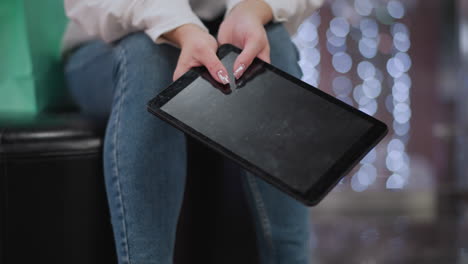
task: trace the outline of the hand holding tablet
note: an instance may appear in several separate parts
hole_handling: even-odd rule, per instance
[[[240,79],[231,78],[231,84],[223,85],[214,80],[205,68],[194,68],[187,72],[148,103],[148,110],[152,113],[241,165],[246,169],[300,201],[308,205],[316,205],[387,133],[387,126],[378,120],[256,58]],[[227,68],[231,68],[240,50],[231,45],[222,45],[218,51],[218,56]]]

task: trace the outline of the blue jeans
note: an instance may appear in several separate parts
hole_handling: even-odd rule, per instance
[[[65,71],[68,87],[76,102],[83,112],[108,120],[104,143],[104,172],[113,228],[118,256],[119,264],[147,264],[152,263],[165,264],[172,263],[177,223],[183,197],[186,174],[186,139],[183,133],[147,112],[145,104],[159,92],[170,84],[179,54],[179,49],[166,44],[155,45],[143,32],[129,35],[110,46],[98,40],[82,46],[69,57]],[[309,261],[309,209],[257,177],[250,174],[227,160],[225,170],[235,170],[243,180],[244,185],[255,222],[260,257],[263,263],[305,264]],[[266,28],[271,47],[271,60],[272,64],[300,78],[301,71],[297,63],[298,54],[282,24],[271,24]]]

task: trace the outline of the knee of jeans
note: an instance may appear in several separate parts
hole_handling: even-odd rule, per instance
[[[298,78],[302,77],[302,73],[301,69],[298,64],[299,58],[299,53],[288,32],[282,23],[270,23],[266,27],[267,34],[270,46],[270,51],[271,63],[275,66],[288,73]]]
[[[139,32],[130,34],[117,42],[114,49],[115,53],[115,61],[114,74],[118,77],[125,73],[127,79],[133,82],[147,82],[152,81],[153,89],[157,88],[160,89],[165,88],[168,84],[172,82],[172,75],[177,63],[180,50],[168,44],[155,44],[144,32]],[[142,87],[145,89],[148,87]]]

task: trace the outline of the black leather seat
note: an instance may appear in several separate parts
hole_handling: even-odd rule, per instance
[[[0,116],[0,164],[1,186],[1,226],[2,263],[116,263],[111,230],[102,174],[101,155],[103,127],[99,123],[93,122],[78,115],[45,115],[36,117],[26,115]]]
[[[88,263],[116,263],[114,246],[102,172],[102,141],[105,123],[74,114],[48,114],[37,116],[19,115],[0,116],[0,249],[0,262],[6,264],[15,263]],[[193,140],[189,140],[189,170],[183,207],[179,222],[176,246],[175,263],[257,263],[255,240],[251,219],[244,197],[239,178],[234,176],[219,177],[217,170],[219,156]]]

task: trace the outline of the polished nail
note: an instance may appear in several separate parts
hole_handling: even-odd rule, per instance
[[[224,70],[219,70],[217,73],[218,78],[220,79],[223,84],[228,84],[230,82],[229,78],[227,74]]]
[[[244,71],[246,67],[245,68],[245,64],[240,64],[238,68],[234,71],[234,75],[236,79],[239,79],[242,74]]]

